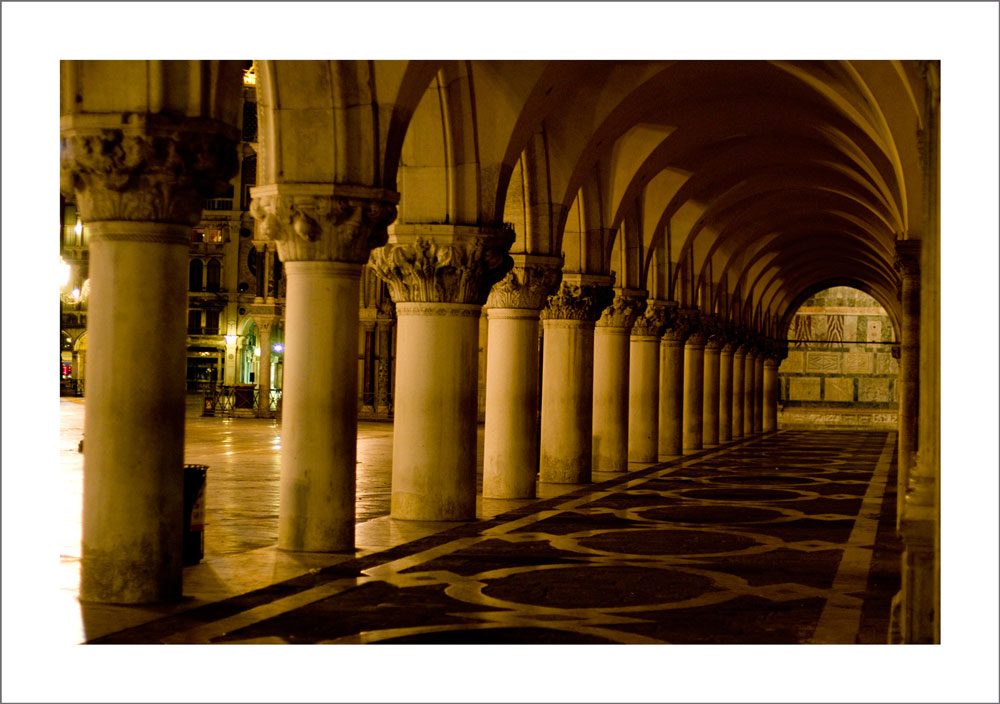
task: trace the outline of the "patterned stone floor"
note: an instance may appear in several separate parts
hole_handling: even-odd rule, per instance
[[[545,500],[528,503],[491,518],[457,525],[388,549],[345,558],[301,575],[91,639],[91,643],[516,643],[529,644],[636,643],[886,643],[890,599],[898,588],[898,545],[894,537],[895,433],[851,431],[783,431],[634,471]]]

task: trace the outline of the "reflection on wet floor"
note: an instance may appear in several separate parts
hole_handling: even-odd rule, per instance
[[[111,643],[707,643],[886,642],[890,598],[898,589],[898,547],[894,532],[894,433],[782,431],[692,453],[655,465],[636,465],[624,474],[594,473],[592,485],[539,485],[539,499],[516,501],[478,500],[477,522],[402,522],[389,518],[392,425],[361,422],[358,443],[358,521],[355,552],[340,554],[285,553],[276,549],[280,427],[274,420],[200,418],[196,397],[188,405],[186,462],[209,465],[205,560],[184,570],[184,602],[144,607],[78,605],[72,642]],[[81,457],[75,447],[82,421],[82,403],[63,400],[63,477],[67,486],[63,593],[75,596],[79,562]]]

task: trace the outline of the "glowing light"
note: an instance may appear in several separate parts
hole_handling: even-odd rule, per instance
[[[260,348],[261,347],[255,347],[254,350],[254,356],[259,357],[261,353]]]
[[[80,289],[78,288],[74,288],[71,293],[70,296],[73,301],[78,301],[80,297]]]
[[[283,352],[284,348],[282,344],[280,343],[275,343],[272,348],[274,352],[279,353]]]
[[[226,335],[225,338],[227,345],[231,345],[235,344],[237,340],[237,336],[235,335]]]
[[[243,76],[243,82],[245,86],[255,86],[256,82],[255,67],[251,65],[251,68],[244,71]]]
[[[83,228],[82,223],[78,218],[74,228],[74,231],[77,236],[81,235],[82,233]]]
[[[61,259],[60,258],[61,278],[61,288],[68,284],[71,272],[71,266]]]

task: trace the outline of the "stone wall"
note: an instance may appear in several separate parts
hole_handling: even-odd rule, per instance
[[[875,299],[860,291],[846,287],[835,287],[812,296],[799,308],[788,330],[788,355],[779,368],[779,401],[785,426],[798,425],[868,426],[895,427],[898,405],[896,385],[899,362],[891,355],[895,336],[891,320]]]

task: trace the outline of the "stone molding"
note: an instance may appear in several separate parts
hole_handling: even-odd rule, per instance
[[[539,311],[546,306],[547,297],[559,286],[562,275],[560,264],[554,266],[550,264],[530,263],[521,264],[515,261],[513,268],[498,282],[491,288],[486,303],[487,309],[533,309]]]
[[[662,337],[667,324],[667,306],[661,301],[654,300],[648,301],[644,312],[636,318],[632,326],[631,335],[638,337],[654,337],[658,338]]]
[[[191,230],[189,226],[170,223],[130,221],[122,221],[97,221],[89,225],[89,234],[90,242],[113,241],[141,242],[158,244],[179,245],[189,248],[191,241]]]
[[[387,227],[396,217],[396,194],[381,189],[345,188],[299,184],[279,184],[252,189],[251,215],[259,221],[258,235],[276,244],[278,254],[282,261],[330,261],[362,264],[368,260],[371,250],[384,244],[387,239]]]
[[[596,322],[600,317],[602,313],[614,300],[614,289],[609,285],[570,283],[563,280],[556,292],[548,296],[547,304],[540,314],[541,320],[567,320]]]
[[[627,332],[631,331],[637,318],[645,311],[647,304],[645,297],[645,291],[626,289],[615,289],[615,296],[610,306],[603,310],[600,317],[596,322],[596,327],[619,328]]]
[[[415,315],[426,316],[439,316],[481,318],[482,305],[441,302],[399,302],[397,306],[397,316]]]
[[[514,231],[507,229],[481,230],[480,234],[449,237],[439,243],[436,237],[425,238],[418,235],[412,242],[390,244],[372,251],[369,264],[377,277],[387,283],[394,303],[428,302],[484,305],[487,300],[491,287],[511,269],[513,262],[507,252],[514,239]]]
[[[61,191],[76,201],[83,222],[120,221],[170,223],[193,227],[201,220],[202,200],[215,197],[225,192],[238,169],[236,146],[238,141],[234,128],[211,121],[192,119],[176,121],[147,119],[137,119],[116,128],[104,128],[96,124],[78,127],[68,119],[62,134],[60,161]],[[127,116],[117,116],[121,125]]]

